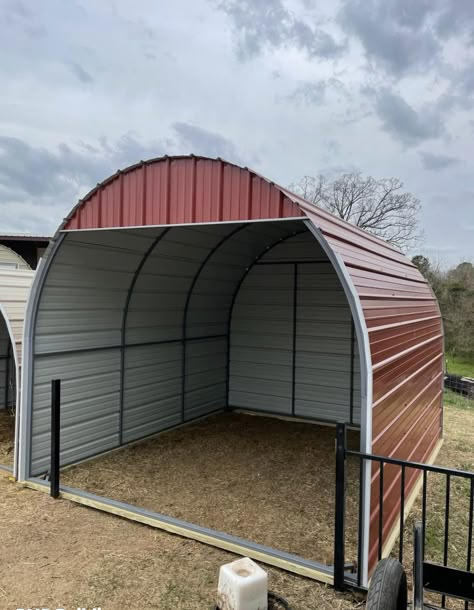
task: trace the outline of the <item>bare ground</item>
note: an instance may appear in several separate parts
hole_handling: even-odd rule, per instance
[[[14,453],[15,418],[14,414],[12,414],[10,410],[4,409],[0,409],[0,464],[11,466],[13,465]]]
[[[62,477],[62,483],[241,537],[327,564],[333,563],[334,527],[334,428],[267,417],[238,414],[219,414],[157,436],[95,460],[84,463],[65,471]],[[356,560],[356,522],[358,495],[356,464],[352,464],[353,474],[349,474],[347,560]],[[352,433],[349,438],[353,445],[358,444],[358,433]]]
[[[219,565],[234,559],[231,554],[185,539],[62,500],[53,500],[45,494],[21,488],[0,476],[0,534],[1,540],[0,585],[0,609],[7,610],[30,607],[71,609],[100,607],[104,610],[209,610],[214,602]],[[304,578],[293,576],[276,569],[269,569],[269,584],[271,589],[286,597],[294,610],[344,610],[358,607],[360,603],[351,596],[338,596],[329,588]]]
[[[79,606],[89,608],[99,605],[104,610],[140,610],[149,609],[172,610],[194,610],[209,609],[213,603],[219,565],[234,558],[231,554],[62,500],[53,500],[44,494],[24,489],[0,476],[0,536],[2,542],[0,568],[0,609],[7,610],[23,607],[58,607],[75,610]],[[361,603],[351,596],[339,596],[329,588],[309,580],[291,575],[276,569],[269,569],[269,587],[287,598],[294,610],[342,610],[361,607]],[[445,416],[445,443],[437,461],[441,464],[472,469],[474,465],[474,410],[448,407]],[[409,565],[412,518],[407,527],[405,556]],[[435,514],[440,509],[443,487],[431,506]],[[455,558],[461,548],[457,542],[452,551]],[[463,507],[463,526],[467,515]],[[442,530],[436,529],[440,539]]]

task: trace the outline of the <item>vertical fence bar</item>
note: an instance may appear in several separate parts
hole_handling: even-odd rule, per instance
[[[471,571],[472,544],[473,531],[474,507],[474,479],[470,478],[470,494],[469,513],[468,536],[467,560],[466,567],[467,572]],[[464,606],[466,610],[468,610],[469,606],[469,602],[466,601]]]
[[[445,516],[444,539],[443,566],[448,566],[448,562],[449,526],[450,500],[450,488],[451,478],[449,473],[446,476],[445,505]],[[446,608],[446,596],[442,594],[442,608]]]
[[[379,504],[378,527],[378,560],[380,561],[382,558],[383,536],[383,513],[384,479],[384,464],[383,460],[380,461],[379,476]]]
[[[50,475],[50,496],[54,498],[59,498],[60,476],[59,472],[60,466],[60,403],[61,399],[60,392],[61,387],[59,378],[51,381],[51,452]]]
[[[404,534],[404,522],[405,500],[405,465],[402,465],[401,470],[401,493],[400,516],[400,527],[399,550],[399,562],[403,564],[403,556]]]
[[[335,516],[334,549],[334,588],[338,591],[344,591],[345,534],[345,490],[346,474],[345,470],[346,450],[346,438],[347,436],[345,424],[338,423],[336,426],[336,471]]]
[[[358,511],[359,509],[358,528],[358,546],[357,569],[357,583],[360,587],[362,583],[362,548],[363,542],[362,538],[363,534],[363,495],[364,491],[363,486],[363,475],[364,461],[361,456],[359,463],[359,504]]]
[[[427,488],[427,471],[423,469],[423,474],[422,497],[422,545],[423,555],[422,559],[424,560],[425,545],[426,537],[426,510]]]
[[[423,531],[423,525],[418,522],[416,522],[414,526],[414,548],[413,571],[413,606],[414,610],[423,610],[423,560],[424,554]]]

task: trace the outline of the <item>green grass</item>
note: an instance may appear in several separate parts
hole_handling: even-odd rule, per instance
[[[447,354],[446,356],[447,372],[450,374],[460,375],[461,376],[474,377],[474,354],[470,357],[464,357],[458,356],[454,357]]]
[[[444,392],[444,407],[452,407],[460,409],[469,409],[474,411],[474,400],[467,397],[457,392],[451,390],[447,389]]]

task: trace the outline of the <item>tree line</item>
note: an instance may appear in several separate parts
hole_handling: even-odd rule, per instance
[[[404,184],[396,178],[387,178],[379,179],[352,172],[332,178],[324,175],[303,177],[299,182],[290,185],[290,189],[312,203],[327,210],[333,214],[380,237],[405,252],[418,244],[423,237],[419,227],[420,200],[404,190]],[[430,284],[438,300],[444,324],[446,355],[453,357],[474,358],[474,266],[469,262],[463,262],[446,270],[435,264],[423,255],[417,255],[411,259]]]
[[[446,270],[442,270],[439,265],[435,265],[426,257],[422,255],[417,255],[412,258],[412,262],[416,265],[422,274],[429,282],[438,300],[443,319],[445,336],[445,352],[452,357],[459,356],[465,358],[474,358],[474,266],[469,262],[463,262]]]

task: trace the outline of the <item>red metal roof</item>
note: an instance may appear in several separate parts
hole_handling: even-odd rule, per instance
[[[64,223],[62,230],[73,230],[158,225],[308,217],[321,232],[331,248],[342,260],[354,285],[360,301],[369,335],[373,378],[373,453],[410,460],[423,461],[429,457],[441,435],[442,409],[443,332],[438,306],[430,287],[414,265],[400,252],[382,240],[332,215],[246,168],[238,167],[222,160],[192,157],[165,157],[137,164],[112,176],[92,190],[74,209]],[[386,507],[384,517],[384,539],[398,518],[400,498],[399,473],[386,466],[384,496]],[[371,524],[370,565],[374,564],[377,552],[375,535],[378,498],[378,471],[373,474]],[[407,476],[407,488],[415,483]]]

